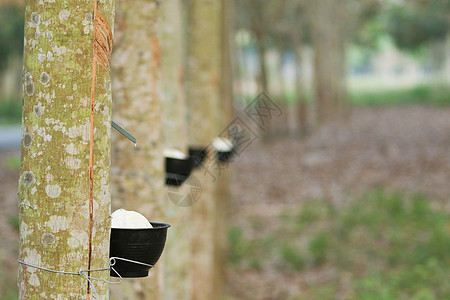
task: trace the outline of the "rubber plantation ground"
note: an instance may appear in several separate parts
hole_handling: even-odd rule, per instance
[[[229,235],[228,280],[226,288],[226,300],[297,300],[354,299],[393,300],[412,299],[417,300],[450,299],[450,284],[448,280],[450,239],[450,112],[449,106],[356,107],[347,122],[330,124],[319,129],[305,139],[280,135],[264,143],[259,139],[229,166],[232,172],[232,197]],[[0,299],[15,299],[17,243],[17,206],[16,189],[18,173],[17,152],[2,152],[0,156],[0,286]]]
[[[348,122],[329,124],[303,140],[285,137],[253,145],[233,164],[232,205],[231,227],[229,231],[229,266],[228,299],[297,300],[353,299],[357,300],[450,299],[449,267],[450,231],[450,107],[410,106],[355,108]]]

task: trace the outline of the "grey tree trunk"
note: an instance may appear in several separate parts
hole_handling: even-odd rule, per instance
[[[164,163],[162,153],[163,145],[161,123],[161,91],[159,79],[160,75],[160,45],[159,30],[161,14],[158,1],[154,0],[146,1],[131,1],[121,0],[116,2],[118,10],[116,26],[117,30],[116,46],[112,68],[114,81],[114,120],[125,128],[137,138],[137,143],[136,147],[128,140],[118,134],[113,135],[113,145],[112,192],[114,209],[121,208],[138,211],[152,221],[163,221],[163,207],[169,204],[164,191]],[[149,277],[140,279],[127,280],[122,284],[111,287],[112,297],[119,299],[160,299],[162,291],[164,266],[163,256],[154,269],[150,269]]]
[[[329,0],[317,1],[311,3],[312,7],[312,24],[314,55],[314,84],[316,107],[316,120],[319,124],[325,121],[341,117],[346,108],[345,63],[345,46],[346,38],[344,35],[345,27],[347,20],[341,16],[344,16],[342,3]],[[334,19],[334,22],[329,21]]]
[[[308,123],[308,116],[307,105],[305,97],[304,83],[304,79],[302,77],[302,53],[303,49],[302,44],[302,28],[297,28],[292,31],[292,40],[293,46],[292,51],[294,56],[295,68],[295,91],[297,99],[297,116],[299,131],[302,136],[306,135],[307,131]]]
[[[226,128],[232,121],[234,115],[233,102],[233,94],[232,75],[233,69],[231,57],[231,38],[234,36],[233,31],[233,1],[227,0],[221,0],[221,26],[220,30],[221,42],[221,66],[220,97],[219,106],[220,112],[219,125],[222,130]],[[228,245],[227,240],[228,225],[226,220],[229,220],[230,188],[230,173],[227,168],[219,175],[217,183],[217,206],[215,242],[215,263],[216,267],[215,274],[214,290],[216,295],[222,295],[224,282],[226,281],[226,258]]]
[[[163,107],[163,125],[164,145],[168,148],[175,148],[187,153],[187,128],[184,80],[185,52],[186,48],[184,36],[184,18],[181,0],[167,0],[161,3],[164,26],[161,26],[162,38],[162,74],[161,82],[163,91],[162,95]],[[185,207],[177,202],[178,198],[173,195],[182,195],[189,198],[190,188],[187,183],[180,187],[168,186],[169,199],[164,210],[165,218],[172,226],[168,235],[164,255],[165,259],[164,282],[165,286],[163,300],[188,300],[191,296],[191,281],[189,276],[191,263],[190,251],[192,231],[190,227],[191,217],[191,207]]]
[[[77,273],[81,270],[105,268],[109,267],[110,205],[110,162],[111,84],[109,73],[109,58],[112,47],[112,26],[114,19],[114,0],[108,0],[98,3],[94,1],[82,1],[46,2],[30,0],[26,3],[23,81],[24,97],[22,126],[21,171],[18,190],[19,200],[20,234],[19,259],[34,266],[47,268],[53,270]],[[89,299],[94,292],[94,288],[81,275],[60,274],[39,269],[21,264],[19,268],[18,285],[20,299]],[[105,282],[95,281],[95,290],[101,299],[108,299],[108,286]],[[109,270],[85,273],[96,278],[109,279]]]
[[[212,0],[188,0],[187,5],[188,19],[188,29],[186,87],[186,98],[188,106],[188,132],[190,145],[207,147],[219,133],[217,120],[219,107],[221,58],[220,43],[220,1]],[[218,285],[215,278],[218,271],[217,260],[217,249],[215,244],[217,231],[216,221],[218,217],[216,187],[218,175],[215,166],[214,154],[209,146],[210,154],[204,165],[204,168],[190,176],[196,176],[202,184],[202,192],[201,197],[193,207],[190,225],[190,229],[193,233],[191,258],[192,300],[209,300],[218,299]]]
[[[268,79],[267,70],[266,47],[265,43],[264,34],[262,33],[259,33],[255,34],[258,52],[259,72],[258,76],[260,77],[258,79],[260,91],[264,91],[264,92],[268,93]]]
[[[185,122],[186,114],[184,83],[185,72],[184,67],[185,41],[184,39],[182,5],[181,0],[168,0],[161,3],[164,26],[161,26],[162,50],[162,74],[161,82],[162,88],[163,114],[163,126],[164,146],[178,149],[184,152],[187,150],[187,130]]]

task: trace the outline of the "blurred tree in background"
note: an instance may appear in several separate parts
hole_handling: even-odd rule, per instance
[[[341,119],[348,115],[350,107],[347,89],[349,84],[348,75],[358,69],[374,77],[386,75],[383,71],[393,78],[405,74],[410,85],[420,77],[422,81],[431,80],[435,83],[447,83],[450,71],[449,1],[428,0],[408,1],[355,0],[335,1],[328,0],[320,1],[292,0],[274,1],[245,0],[236,2],[236,50],[238,62],[236,71],[238,86],[237,94],[244,93],[243,98],[249,101],[262,89],[286,106],[285,125],[287,131],[291,131],[292,119],[295,119],[295,130],[304,134],[309,126],[333,119]],[[380,81],[367,81],[368,87],[375,87]],[[406,72],[406,67],[416,69],[416,74]],[[292,103],[297,105],[295,112]],[[277,130],[275,124],[272,133]]]
[[[286,104],[287,110],[283,122],[288,128],[305,133],[305,129],[319,119],[325,108],[333,115],[348,112],[348,105],[346,88],[348,84],[347,76],[355,67],[368,72],[377,72],[373,67],[373,58],[383,51],[382,45],[386,40],[396,46],[402,55],[413,54],[416,62],[433,73],[433,80],[444,83],[450,72],[450,55],[449,20],[450,0],[425,0],[403,1],[371,0],[358,1],[354,0],[332,1],[284,0],[274,1],[252,0],[241,0],[234,4],[234,31],[231,39],[232,57],[235,66],[233,71],[237,99],[248,102],[262,90]],[[21,71],[20,65],[22,49],[23,21],[22,5],[18,0],[3,4],[0,8],[0,81],[1,99],[14,103],[20,98],[20,88],[19,79]],[[14,108],[5,107],[6,101],[2,101],[0,111],[20,110],[20,105]],[[348,50],[356,46],[359,58],[355,60],[354,52]],[[314,6],[321,6],[320,10],[314,10]],[[20,115],[8,113],[9,116]]]
[[[19,123],[21,118],[21,81],[23,45],[24,35],[24,13],[23,6],[13,3],[0,4],[0,124],[5,123]]]
[[[449,15],[450,7],[450,1],[434,0],[429,1],[414,1],[408,2],[408,5],[393,5],[391,9],[387,11],[387,20],[386,29],[387,33],[391,35],[399,47],[406,50],[415,49],[423,46],[428,43],[445,39],[447,34],[450,30],[450,19]]]
[[[9,57],[12,56],[22,55],[23,49],[24,23],[24,17],[23,8],[16,5],[9,4],[0,7],[0,42],[0,71],[5,68]]]
[[[424,1],[412,1],[405,5],[393,5],[388,12],[386,31],[393,39],[398,47],[405,51],[416,52],[428,47],[431,53],[431,65],[433,69],[435,82],[441,84],[447,82],[450,77],[450,12],[450,1],[446,0],[426,0]]]

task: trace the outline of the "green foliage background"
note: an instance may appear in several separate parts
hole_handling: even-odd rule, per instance
[[[308,296],[300,299],[311,300],[335,299],[337,294],[345,293],[344,299],[403,300],[420,299],[427,300],[450,299],[450,283],[448,279],[450,239],[450,216],[447,212],[433,209],[430,204],[430,200],[420,195],[410,196],[394,193],[387,193],[381,190],[374,190],[359,199],[351,200],[341,208],[319,200],[307,202],[298,212],[289,211],[283,212],[279,217],[280,226],[275,230],[265,231],[263,224],[267,224],[267,220],[253,219],[254,230],[259,232],[258,236],[253,238],[245,237],[242,229],[235,227],[230,229],[229,236],[230,253],[229,261],[235,268],[285,272],[309,273],[322,268],[332,269],[336,275],[318,282],[307,283],[302,288]],[[345,275],[351,280],[343,286],[340,280]]]

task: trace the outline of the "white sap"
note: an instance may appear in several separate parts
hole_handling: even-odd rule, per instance
[[[139,213],[134,211],[130,211],[123,209],[118,209],[111,215],[112,221],[111,228],[123,228],[128,229],[135,228],[152,228],[152,226],[149,222],[143,215]]]
[[[230,140],[223,138],[215,138],[212,143],[214,148],[218,151],[223,152],[229,152],[232,150],[233,146],[232,142]]]
[[[165,157],[179,159],[186,159],[187,157],[183,152],[176,149],[171,148],[167,148],[163,150],[163,154]]]

